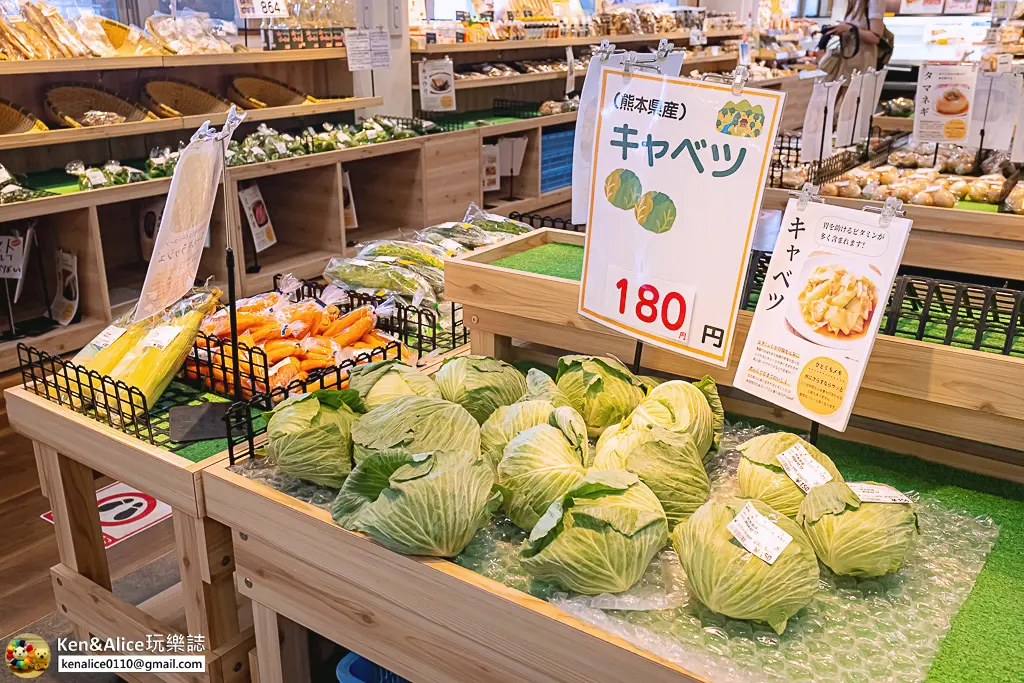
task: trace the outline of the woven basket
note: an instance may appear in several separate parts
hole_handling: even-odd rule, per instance
[[[125,118],[125,122],[134,122],[159,119],[156,115],[139,105],[122,98],[111,92],[96,86],[82,83],[63,83],[52,86],[46,91],[44,104],[49,115],[59,125],[75,128],[85,127],[79,121],[87,111],[94,110],[117,113]]]
[[[135,47],[125,46],[125,42],[131,30],[129,26],[123,24],[111,19],[105,17],[101,17],[100,22],[112,46],[123,56],[136,56]],[[143,41],[152,51],[153,55],[164,54],[164,50],[153,40],[148,35],[143,35]]]
[[[41,132],[48,130],[47,126],[34,115],[18,106],[6,100],[0,99],[0,135]]]
[[[298,90],[284,83],[268,77],[252,75],[242,75],[234,78],[228,92],[228,98],[234,103],[245,109],[261,109],[270,107],[289,106],[314,103],[321,101]]]
[[[206,88],[179,79],[163,78],[146,81],[142,89],[142,103],[161,117],[169,118],[193,115],[205,115],[228,112],[232,104]]]

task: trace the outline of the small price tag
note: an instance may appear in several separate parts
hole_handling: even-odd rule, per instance
[[[771,565],[792,540],[791,536],[763,515],[762,516],[752,504],[747,503],[729,524],[727,528],[746,550]]]
[[[114,325],[111,325],[106,328],[98,335],[93,339],[92,344],[101,349],[108,347],[116,341],[126,332],[126,328],[119,327]]]
[[[707,44],[707,39],[703,30],[696,27],[690,28],[689,43],[692,46],[701,46]]]
[[[11,176],[9,172],[2,166],[0,166],[0,183],[4,183],[11,180]]]
[[[284,0],[235,0],[236,7],[238,11],[238,16],[244,19],[271,18],[285,18],[289,16],[287,6]]]
[[[172,325],[163,325],[155,328],[148,333],[143,346],[156,348],[159,350],[163,350],[176,338],[183,328]]]
[[[11,279],[20,280],[22,276],[25,251],[25,239],[19,236],[0,236],[0,279]]]
[[[356,266],[363,267],[368,266],[371,264],[365,260],[357,259],[351,259],[349,263]]]
[[[371,128],[366,129],[366,135],[368,140],[375,140],[378,136],[378,130]]]
[[[92,186],[102,186],[107,184],[106,176],[99,169],[87,169],[85,174],[87,179]]]
[[[274,147],[279,154],[283,155],[287,153],[287,149],[286,145],[282,142],[273,142]]]
[[[803,445],[798,443],[776,456],[786,473],[793,481],[799,487],[806,493],[812,488],[829,482],[834,478],[819,462],[815,460]]]
[[[908,504],[912,503],[911,499],[899,491],[889,486],[879,484],[848,482],[848,485],[854,492],[862,502],[871,503],[887,503]]]
[[[378,262],[388,263],[392,263],[397,262],[398,258],[394,256],[377,256],[374,260]]]

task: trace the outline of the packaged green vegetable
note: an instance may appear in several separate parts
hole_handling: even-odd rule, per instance
[[[146,173],[148,177],[152,179],[166,177],[171,177],[180,155],[179,151],[173,151],[168,147],[156,148],[151,151],[149,157],[146,161]]]
[[[499,232],[490,232],[472,224],[461,222],[448,222],[425,228],[413,234],[417,239],[437,244],[442,239],[452,240],[467,248],[472,249],[497,243],[512,238],[512,234]]]
[[[431,243],[400,240],[378,240],[360,246],[357,257],[368,260],[373,260],[380,256],[395,257],[435,268],[443,269],[446,254],[444,249]]]
[[[519,221],[485,211],[472,202],[469,206],[463,222],[490,232],[506,233],[514,235],[520,235],[533,231],[532,227]]]
[[[400,265],[356,258],[332,258],[323,272],[323,276],[328,282],[344,289],[377,295],[392,294],[399,295],[411,302],[413,306],[419,306],[422,302],[432,306],[436,303],[436,297],[432,286],[419,275]]]

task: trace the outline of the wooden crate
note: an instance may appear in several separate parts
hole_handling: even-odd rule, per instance
[[[207,665],[206,674],[151,674],[136,680],[159,680],[180,683],[242,683],[249,680],[249,653],[255,643],[247,609],[240,610],[234,587],[235,560],[230,529],[207,517],[201,470],[226,459],[226,452],[196,464],[63,407],[21,387],[5,391],[10,425],[33,441],[43,489],[51,501],[60,562],[50,570],[58,609],[74,624],[76,638],[99,637],[146,641],[146,635],[202,635],[205,639]],[[145,604],[136,607],[114,596],[96,501],[93,469],[125,483],[170,505],[181,582]],[[183,609],[185,630],[176,626]]]
[[[1015,280],[1024,279],[1024,217],[1010,214],[920,206],[904,203],[905,215],[914,222],[902,261],[906,265]],[[766,190],[762,209],[783,209],[792,196],[788,190],[770,188]],[[869,206],[881,207],[882,203],[866,200],[828,197],[829,204],[859,209]]]
[[[679,667],[565,613],[551,605],[442,559],[411,557],[393,553],[368,538],[335,525],[328,512],[230,471],[223,460],[202,472],[208,515],[233,529],[238,591],[252,600],[260,683],[308,683],[304,631],[309,629],[416,683],[616,683],[627,681],[650,683],[687,683],[701,680]]]
[[[870,418],[1011,449],[1021,449],[1024,432],[1024,359],[886,336],[879,336],[868,364],[853,414]],[[451,261],[445,268],[447,297],[464,305],[464,319],[471,330],[472,352],[502,358],[512,358],[512,339],[580,352],[632,359],[636,341],[578,315],[579,282],[490,266],[491,261],[550,242],[583,245],[585,234],[543,229]],[[721,368],[650,346],[643,348],[643,367],[681,376],[698,377],[709,373],[722,385],[731,386],[753,314],[740,310],[737,323],[737,334],[729,367]]]

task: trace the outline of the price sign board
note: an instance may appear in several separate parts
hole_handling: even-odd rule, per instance
[[[785,95],[778,91],[746,89],[735,95],[729,85],[609,68],[602,71],[593,149],[587,238],[579,310],[580,314],[647,343],[724,367],[728,363],[741,290]]]
[[[976,98],[977,64],[940,64],[928,63],[920,67],[915,99],[914,136],[920,142],[950,142],[964,144],[969,134]]]
[[[893,217],[884,227],[879,214],[813,202],[801,210],[796,199],[789,201],[734,380],[734,387],[840,431],[845,431],[909,234],[911,220]]]
[[[238,16],[243,19],[282,18],[286,18],[289,16],[287,6],[284,0],[235,0]]]
[[[23,265],[25,249],[25,239],[21,236],[6,236],[0,235],[0,279],[11,279],[20,280],[23,273]]]

